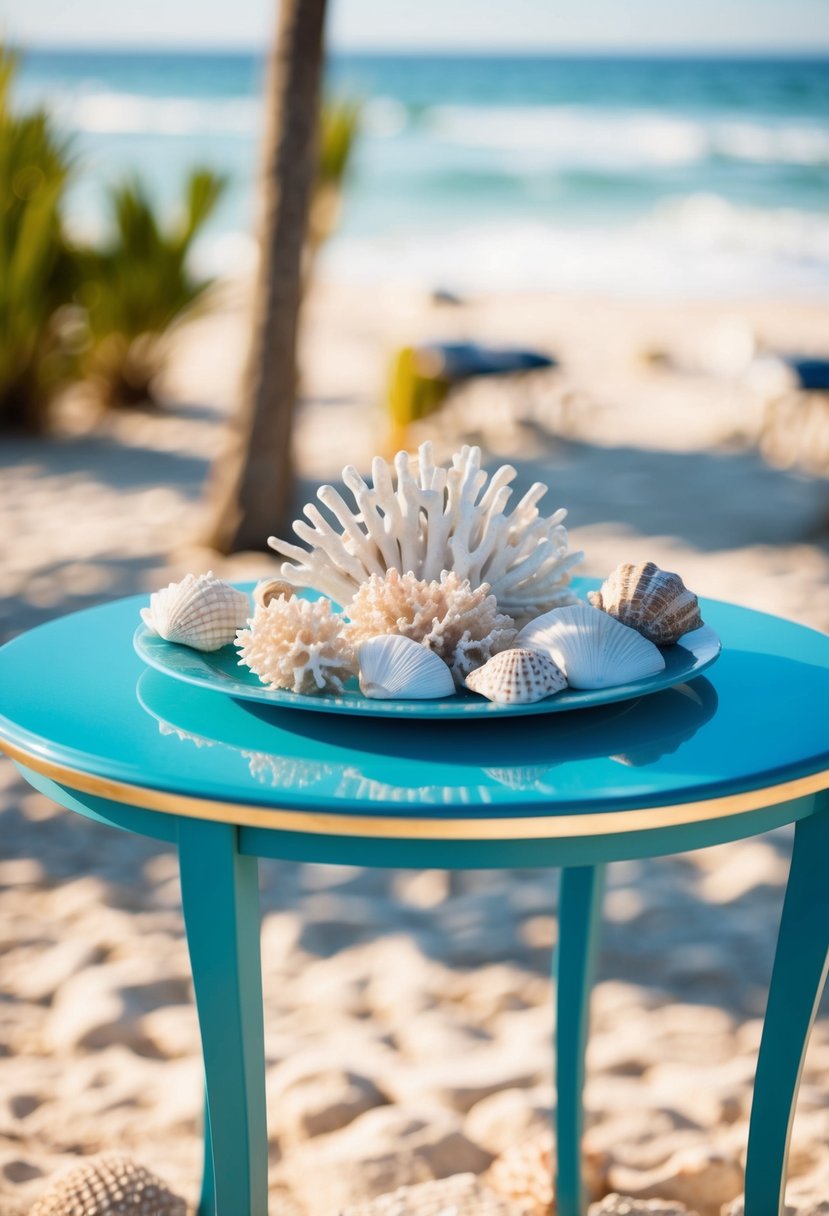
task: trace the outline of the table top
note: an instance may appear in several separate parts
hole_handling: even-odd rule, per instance
[[[781,619],[718,601],[703,601],[703,617],[721,636],[724,653],[707,674],[686,685],[605,707],[521,719],[438,722],[368,720],[266,707],[193,688],[145,667],[132,649],[132,637],[147,596],[137,596],[60,618],[19,637],[0,650],[0,744],[18,763],[77,790],[148,809],[299,831],[364,834],[409,835],[487,820],[496,834],[539,835],[573,816],[605,833],[639,813],[638,827],[701,820],[783,802],[829,787],[829,636]],[[575,579],[579,592],[595,583]]]

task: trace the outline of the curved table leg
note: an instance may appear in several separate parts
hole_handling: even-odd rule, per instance
[[[201,1192],[197,1209],[197,1216],[214,1216],[216,1208],[214,1176],[214,1167],[210,1121],[207,1093],[205,1088],[203,1119],[203,1164]]]
[[[815,814],[796,823],[793,854],[784,903],[756,1073],[748,1142],[745,1189],[745,1216],[780,1216],[783,1210],[788,1148],[800,1076],[808,1038],[829,968],[829,882],[826,877],[829,860],[829,797],[824,796]]]
[[[199,1216],[267,1216],[267,1140],[264,1073],[264,1044],[260,946],[260,925],[257,860],[237,853],[237,828],[225,824],[181,819],[178,831],[183,910],[203,1049],[206,1085],[205,1172]]]
[[[604,886],[604,866],[566,868],[562,872],[559,905],[559,939],[555,957],[556,1003],[556,1082],[557,1096],[555,1122],[557,1164],[556,1175],[557,1216],[582,1216],[586,1208],[581,1167],[581,1143],[583,1126],[582,1093],[584,1077],[584,1058],[589,1026],[589,1007]]]

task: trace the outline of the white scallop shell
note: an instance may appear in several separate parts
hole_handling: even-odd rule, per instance
[[[188,573],[180,583],[173,583],[151,595],[149,607],[141,610],[141,616],[146,626],[165,640],[185,645],[204,652],[215,651],[233,642],[237,631],[246,624],[250,609],[247,596],[210,572],[197,576]]]
[[[517,648],[503,651],[490,658],[485,664],[468,675],[465,682],[467,687],[494,702],[502,704],[524,704],[536,702],[562,690],[567,684],[567,680],[555,662],[542,652],[528,648]]]
[[[657,647],[634,630],[622,624],[606,613],[584,603],[555,609],[528,623],[518,635],[517,644],[544,653],[562,668],[571,687],[583,689],[601,689],[626,684],[662,671],[666,662]]]
[[[379,635],[362,643],[357,650],[360,673],[360,687],[366,697],[378,699],[432,699],[452,695],[455,690],[454,680],[448,666],[436,654],[420,643],[399,635]]]

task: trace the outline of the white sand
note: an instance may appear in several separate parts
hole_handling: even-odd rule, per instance
[[[310,301],[297,451],[304,499],[315,479],[334,479],[346,459],[362,465],[387,442],[379,404],[387,356],[396,344],[432,335],[542,344],[560,355],[565,369],[509,389],[479,383],[425,428],[445,453],[459,440],[477,439],[518,466],[525,483],[543,471],[556,503],[569,506],[573,543],[588,551],[587,572],[601,574],[623,558],[652,558],[681,572],[695,589],[829,628],[829,546],[816,532],[829,507],[829,483],[816,476],[770,468],[755,450],[761,403],[726,366],[743,331],[722,316],[745,317],[771,348],[829,352],[825,314],[809,306],[673,307],[593,301],[506,299],[439,311],[418,298],[326,289]],[[541,1130],[550,1096],[550,948],[555,939],[555,875],[404,873],[263,863],[264,942],[273,1210],[323,1216],[406,1184],[486,1168],[494,1155]],[[0,1198],[26,1200],[73,1155],[113,1149],[134,1155],[194,1201],[198,1176],[199,1054],[172,852],[64,814],[2,764],[0,879]],[[695,1200],[702,1216],[712,1216],[738,1180],[760,1024],[787,868],[788,831],[683,857],[612,866],[590,1056],[588,1145],[599,1189],[672,1199],[691,1155],[705,1155]],[[231,307],[184,334],[168,385],[174,407],[162,414],[112,417],[92,436],[70,415],[59,442],[3,441],[0,492],[6,635],[85,604],[158,585],[174,570],[206,568],[205,556],[184,548],[168,563],[169,537],[185,539],[197,526],[199,490],[233,392],[244,344],[244,312]],[[794,1133],[789,1200],[804,1211],[829,1196],[829,1021],[821,1018],[810,1045]],[[240,577],[268,565],[258,556],[220,565]],[[664,348],[684,370],[642,362],[641,353]]]

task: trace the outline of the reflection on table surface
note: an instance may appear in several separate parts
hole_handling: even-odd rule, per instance
[[[220,750],[224,763],[236,766],[240,780],[250,779],[274,792],[325,787],[326,796],[341,800],[426,805],[491,804],[494,791],[555,796],[572,783],[573,767],[593,768],[585,762],[602,762],[612,767],[645,768],[679,752],[716,713],[719,698],[707,677],[635,700],[568,713],[517,719],[440,722],[421,720],[402,722],[305,713],[235,700],[232,714],[215,715],[213,695],[179,685],[152,671],[145,671],[138,680],[136,694],[141,707],[157,721],[159,732],[171,748]],[[412,768],[431,756],[437,763],[445,755],[446,783],[413,784]],[[190,763],[185,753],[181,765]]]

